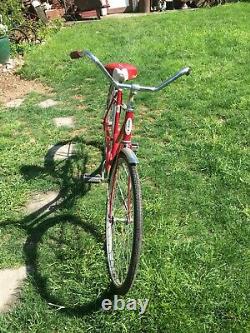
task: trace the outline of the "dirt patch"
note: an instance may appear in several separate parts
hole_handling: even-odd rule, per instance
[[[52,92],[52,89],[34,80],[32,81],[23,80],[20,76],[15,74],[16,73],[5,73],[1,72],[0,75],[0,103],[4,104],[16,99],[18,99],[32,92],[36,92],[42,94],[47,94]]]

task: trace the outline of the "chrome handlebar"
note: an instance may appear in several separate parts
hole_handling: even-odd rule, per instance
[[[77,59],[86,56],[100,68],[100,69],[105,75],[112,84],[118,89],[129,89],[133,91],[146,91],[155,92],[159,91],[183,75],[189,75],[191,71],[190,67],[185,67],[179,71],[174,75],[161,83],[160,85],[153,87],[147,86],[143,86],[136,84],[119,83],[118,81],[114,80],[114,79],[105,68],[98,58],[89,51],[88,50],[85,50],[81,51],[75,51],[71,52],[70,57],[73,59]]]

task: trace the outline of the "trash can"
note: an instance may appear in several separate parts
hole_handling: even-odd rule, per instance
[[[150,11],[150,2],[152,1],[148,0],[139,0],[139,12],[144,13],[149,13]]]
[[[6,64],[10,57],[10,45],[8,36],[0,36],[0,64]]]

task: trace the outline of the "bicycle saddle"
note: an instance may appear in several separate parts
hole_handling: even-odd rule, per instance
[[[135,79],[137,77],[138,71],[136,67],[130,64],[124,63],[110,63],[105,65],[105,68],[114,79],[119,82],[123,82],[129,80]]]

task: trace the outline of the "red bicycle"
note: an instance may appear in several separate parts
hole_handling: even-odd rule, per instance
[[[134,114],[134,109],[133,102],[135,94],[139,91],[146,91],[155,92],[162,89],[183,75],[191,73],[189,67],[184,68],[158,86],[154,87],[123,83],[137,77],[138,72],[136,67],[130,64],[122,63],[112,63],[104,65],[90,51],[75,51],[70,54],[72,59],[81,58],[86,56],[97,65],[109,80],[110,84],[107,100],[107,104],[103,119],[103,126],[105,138],[105,159],[102,165],[102,169],[100,174],[84,174],[84,182],[97,183],[104,181],[108,182],[106,217],[106,250],[109,272],[112,283],[116,293],[123,294],[127,293],[133,284],[135,277],[138,265],[141,247],[142,235],[142,223],[143,219],[142,208],[142,202],[140,182],[137,170],[138,160],[135,153],[139,145],[132,143],[132,134]],[[123,89],[129,89],[129,94],[127,103],[123,104]]]

